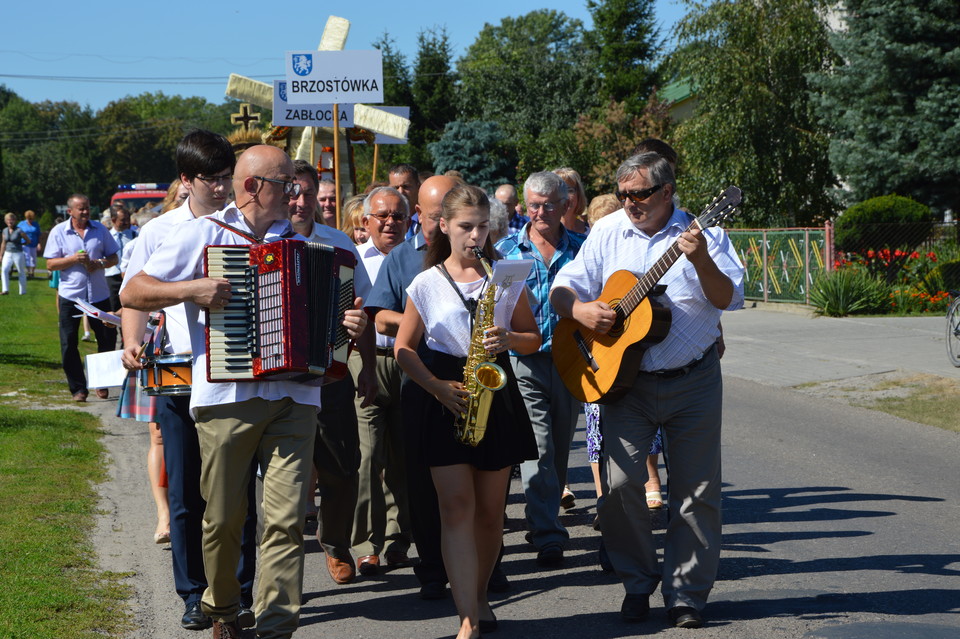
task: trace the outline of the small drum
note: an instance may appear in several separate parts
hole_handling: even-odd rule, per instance
[[[167,354],[159,356],[146,358],[145,367],[139,371],[139,381],[147,395],[156,396],[172,396],[189,395],[191,391],[193,358],[190,353],[184,354]]]

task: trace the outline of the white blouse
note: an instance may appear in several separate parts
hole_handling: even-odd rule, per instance
[[[459,296],[445,276],[437,267],[432,267],[418,274],[407,289],[407,294],[423,319],[427,346],[431,349],[459,357],[467,357],[471,336],[471,322],[470,315]],[[520,295],[525,291],[525,283],[522,279],[505,288],[498,286],[494,315],[494,325],[511,330],[511,319]],[[477,299],[481,293],[485,279],[467,283],[454,282],[465,299]]]

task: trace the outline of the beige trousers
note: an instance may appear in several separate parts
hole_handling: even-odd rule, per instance
[[[255,605],[258,638],[290,637],[298,626],[304,568],[303,539],[307,485],[310,474],[317,418],[315,407],[296,403],[289,399],[273,400],[252,399],[243,402],[197,408],[197,424],[202,462],[201,492],[207,504],[203,520],[203,554],[208,586],[202,597],[203,611],[216,620],[228,621],[236,619],[240,600],[240,585],[236,577],[242,531],[247,505],[246,491],[250,476],[251,459],[258,458],[263,476],[262,533]]]

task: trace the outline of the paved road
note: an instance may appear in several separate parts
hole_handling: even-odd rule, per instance
[[[944,354],[941,318],[815,319],[802,315],[748,309],[723,317],[729,352],[725,355],[724,542],[719,580],[705,613],[709,626],[699,631],[670,630],[657,595],[650,621],[634,625],[622,624],[616,615],[623,593],[618,581],[596,568],[597,535],[590,526],[595,511],[581,430],[572,453],[571,479],[579,505],[562,517],[573,537],[562,569],[540,571],[523,539],[522,502],[518,481],[511,486],[505,567],[514,588],[493,605],[502,622],[497,637],[608,638],[653,634],[696,636],[702,638],[942,639],[960,636],[960,511],[958,507],[960,439],[957,434],[798,393],[790,385],[904,369],[958,377]],[[106,512],[95,538],[105,569],[135,571],[137,629],[130,637],[197,637],[175,626],[182,608],[169,589],[169,553],[149,543],[154,517],[141,464],[147,448],[146,434],[133,423],[106,418],[106,443],[112,457],[112,481],[102,486]],[[315,539],[307,543],[305,602],[298,638],[406,637],[428,639],[453,636],[456,624],[452,601],[425,602],[418,599],[412,570],[398,570],[346,586],[335,586],[323,570],[323,556]],[[105,414],[107,404],[93,403],[90,409]]]

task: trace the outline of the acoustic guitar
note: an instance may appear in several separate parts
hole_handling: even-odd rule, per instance
[[[587,329],[574,319],[562,318],[556,326],[552,343],[553,361],[566,387],[580,402],[607,403],[618,400],[632,386],[647,348],[662,341],[668,335],[672,312],[651,299],[651,292],[656,292],[657,283],[683,253],[675,242],[640,279],[628,270],[615,271],[605,284],[597,300],[606,303],[616,312],[616,319],[609,333],[601,334]],[[717,224],[734,215],[741,200],[741,189],[732,185],[713,200],[686,230],[704,229]]]

